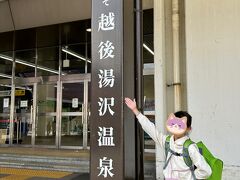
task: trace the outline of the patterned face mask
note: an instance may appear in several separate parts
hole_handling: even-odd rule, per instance
[[[167,125],[173,127],[171,126],[176,126],[176,124],[179,128],[180,129],[186,129],[186,125],[183,121],[183,120],[179,118],[175,118],[173,119],[168,119],[167,124]]]
[[[187,118],[185,117],[180,118],[176,117],[175,116],[174,114],[170,114],[166,124],[166,127],[169,132],[174,135],[181,135],[185,134],[185,133],[187,129]]]

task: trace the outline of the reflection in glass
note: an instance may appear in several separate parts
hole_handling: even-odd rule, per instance
[[[9,144],[9,139],[10,121],[10,113],[11,93],[11,88],[12,68],[12,62],[11,60],[12,54],[11,50],[10,52],[1,52],[0,55],[0,145],[3,144]],[[10,80],[7,82],[1,82],[5,80]]]
[[[144,131],[144,148],[147,149],[155,149],[155,143],[149,135]],[[146,115],[149,120],[153,123],[155,123],[155,115]]]
[[[0,85],[0,145],[3,144],[8,144],[9,142],[9,136],[10,118],[10,110],[11,92],[11,87],[7,87],[3,86]]]
[[[154,61],[154,57],[153,53],[154,49],[154,38],[153,29],[154,25],[153,20],[153,9],[147,9],[149,10],[144,10],[143,17],[143,45],[144,43],[143,50],[143,59],[144,63],[153,63]]]
[[[39,48],[38,49],[38,55],[37,66],[38,64],[37,72],[37,76],[47,76],[58,75],[59,73],[59,47],[55,46],[57,47]]]
[[[55,145],[56,127],[56,103],[57,91],[56,84],[38,84],[37,89],[37,110],[36,127],[35,132],[36,130],[35,144],[38,145]]]
[[[16,51],[16,63],[15,76],[18,77],[22,78],[33,77],[35,76],[35,58],[36,60],[35,50],[33,49],[31,50],[26,50]]]
[[[62,116],[62,123],[61,128],[62,126],[62,132],[61,145],[64,146],[82,146],[83,142],[83,131],[82,116]]]
[[[154,75],[145,75],[144,78],[144,114],[148,117],[151,122],[155,123],[155,112],[154,114],[155,108],[154,90]],[[144,143],[145,149],[153,149],[155,148],[155,144],[153,140],[150,138],[148,134],[144,132]]]
[[[143,57],[144,63],[153,63],[154,61],[154,54],[153,39],[153,34],[149,35],[145,35],[143,38]]]
[[[33,109],[33,86],[26,86],[19,89],[20,88],[16,88],[15,93],[15,109],[16,115],[15,113],[14,130],[14,137],[13,142],[17,143],[18,144],[31,144],[32,127]]]
[[[0,79],[11,79],[12,71],[12,55],[13,55],[11,51],[9,52],[1,52],[0,55]]]
[[[85,67],[86,65],[91,63],[90,58],[89,60],[86,56],[86,48],[85,44],[78,44],[74,45],[70,45],[62,47],[62,71],[66,74],[74,74],[85,73],[86,69]]]
[[[83,144],[83,125],[84,119],[83,115],[84,99],[84,84],[82,83],[65,83],[63,84],[62,97],[62,119],[61,126],[62,130],[61,137],[61,145],[64,146],[79,146]]]
[[[154,91],[154,75],[145,75],[144,78],[144,111],[153,111],[155,110],[155,106]]]

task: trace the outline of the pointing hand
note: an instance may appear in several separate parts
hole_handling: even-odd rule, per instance
[[[125,103],[128,107],[129,108],[132,110],[135,115],[137,115],[141,112],[138,111],[135,99],[134,100],[130,100],[132,99],[126,97],[125,99]]]

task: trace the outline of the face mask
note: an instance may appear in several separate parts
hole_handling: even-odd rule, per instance
[[[187,117],[185,117],[185,116],[181,118],[175,117],[175,115],[174,114],[170,114],[167,121],[166,126],[167,129],[171,134],[176,135],[184,135],[187,129]]]

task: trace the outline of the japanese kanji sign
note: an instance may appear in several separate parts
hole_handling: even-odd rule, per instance
[[[91,180],[106,179],[124,179],[123,173],[124,169],[123,138],[123,108],[122,110],[123,102],[122,100],[123,96],[122,74],[123,52],[123,0],[92,0],[92,79],[91,108],[91,117],[90,121],[91,133]]]

